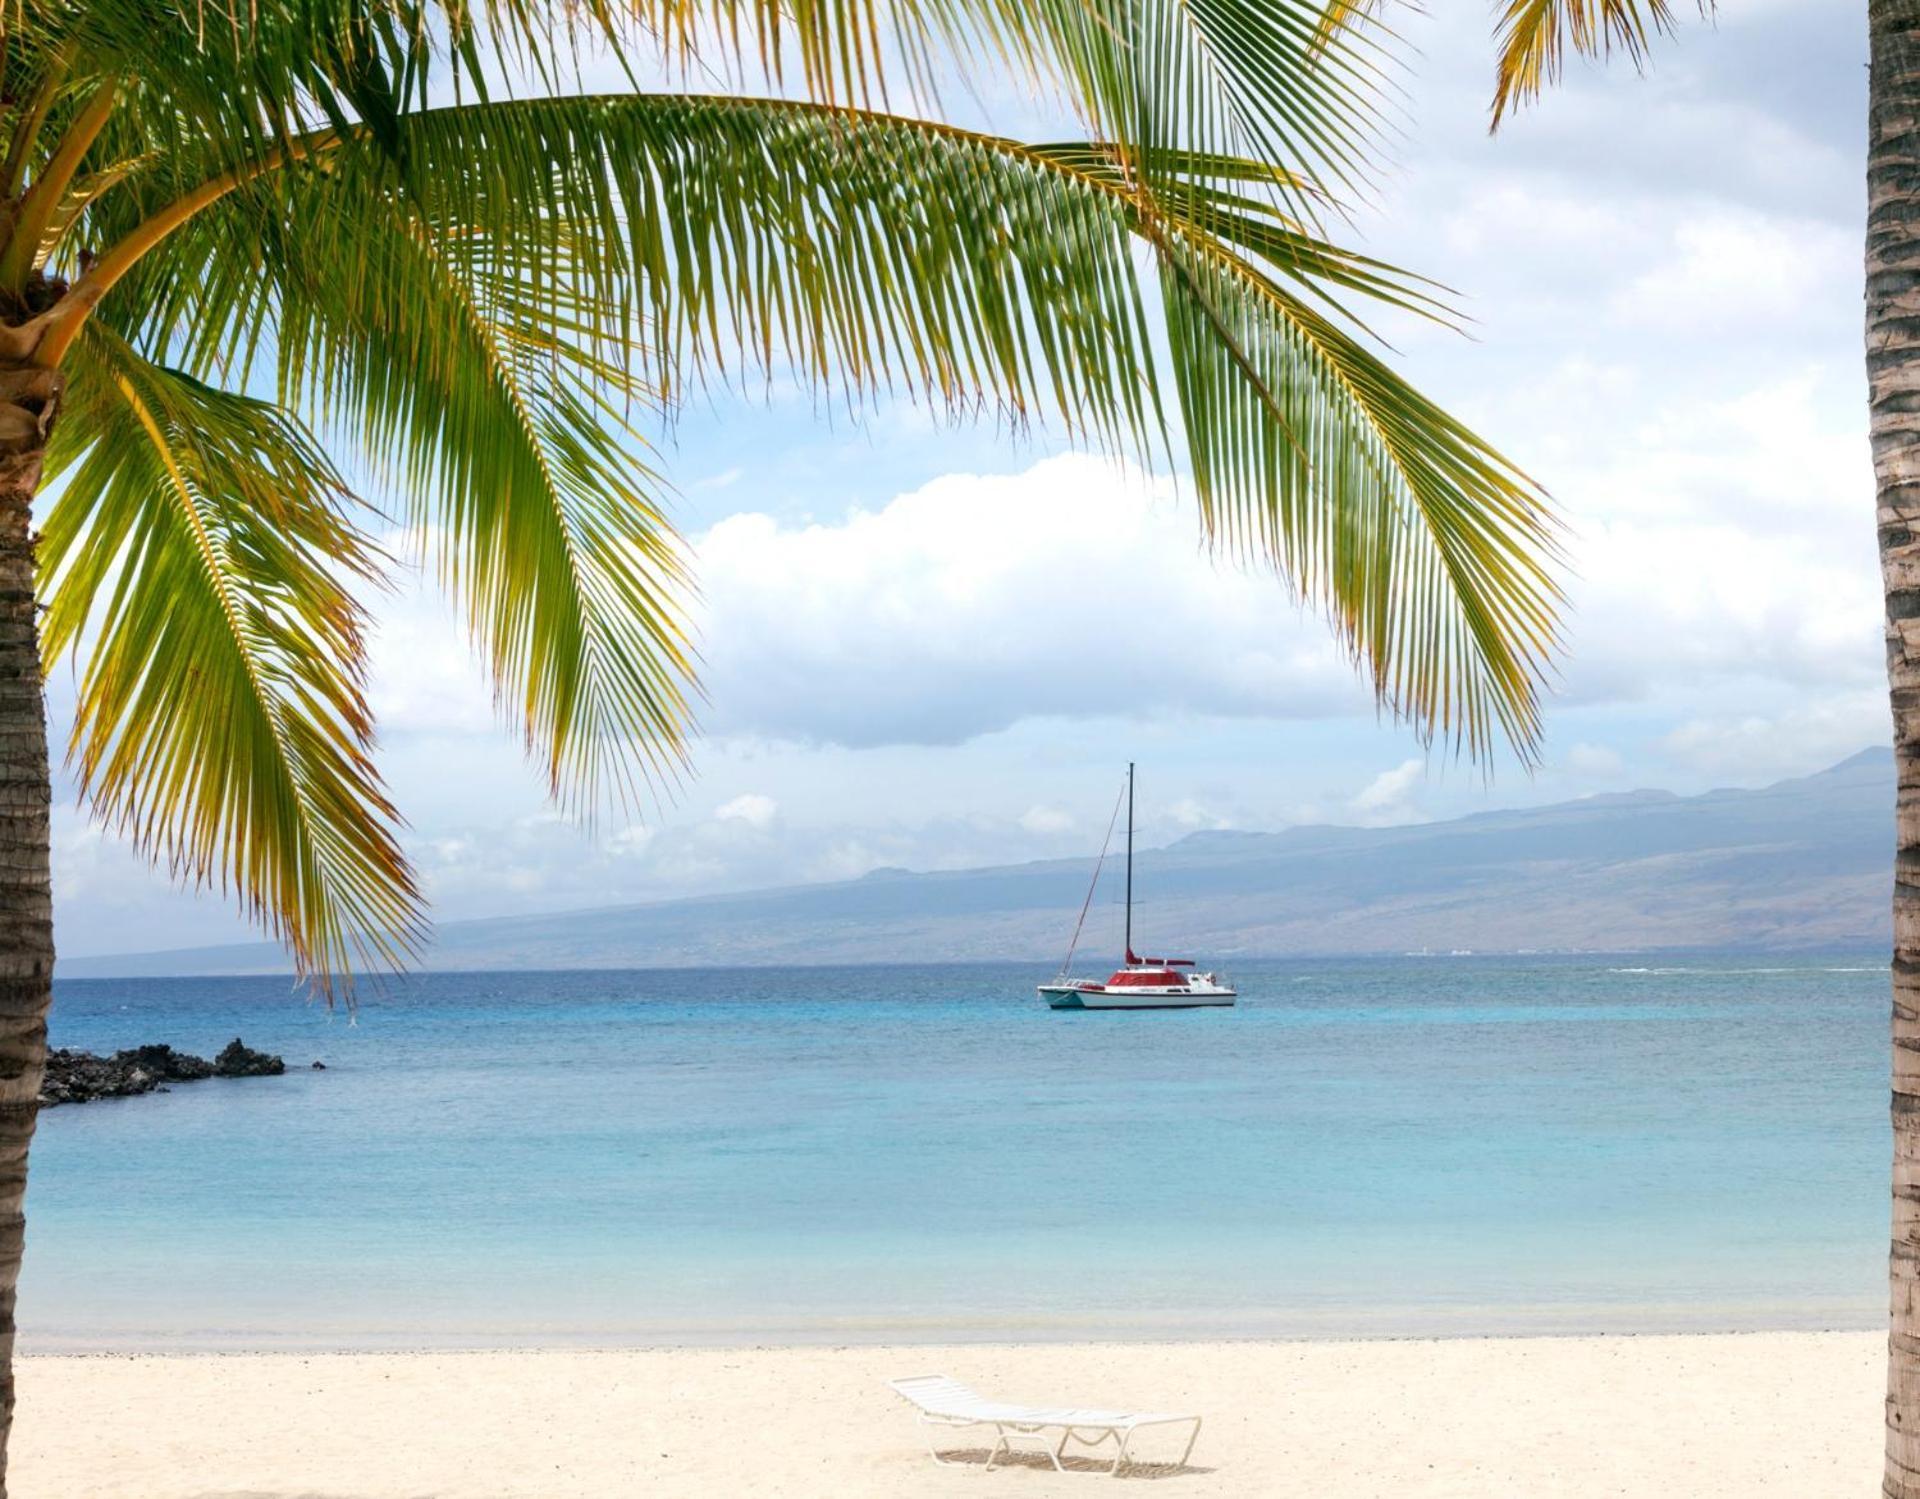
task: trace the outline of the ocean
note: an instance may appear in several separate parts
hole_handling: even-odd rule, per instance
[[[1033,966],[931,966],[427,975],[366,989],[351,1017],[264,978],[59,981],[52,1044],[102,1051],[158,1040],[208,1056],[234,1036],[287,1057],[285,1077],[182,1084],[169,1093],[46,1111],[34,1147],[20,1316],[23,1349],[396,1347],[1153,1337],[1361,1336],[1877,1326],[1883,1317],[1888,1161],[1885,968],[1868,957],[1427,957],[1241,963],[1236,1010],[1055,1014],[1035,999]]]

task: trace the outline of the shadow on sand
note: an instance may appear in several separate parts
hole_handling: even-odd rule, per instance
[[[1160,1480],[1214,1473],[1215,1469],[1201,1465],[1131,1460],[1116,1476],[1121,1479]],[[1010,1454],[1003,1451],[994,1462],[994,1470],[1010,1467],[1052,1472],[1053,1463],[1047,1455],[1037,1452],[1016,1451]],[[1061,1458],[1060,1467],[1070,1474],[1110,1474],[1112,1467],[1112,1458],[1067,1455]],[[940,1450],[939,1459],[946,1464],[984,1469],[992,1449],[985,1447]],[[252,1496],[218,1496],[218,1499],[252,1499]],[[305,1496],[285,1496],[285,1499],[305,1499]]]
[[[364,1495],[315,1490],[240,1490],[223,1489],[200,1491],[190,1499],[367,1499]],[[423,1491],[415,1499],[447,1499],[446,1494]]]

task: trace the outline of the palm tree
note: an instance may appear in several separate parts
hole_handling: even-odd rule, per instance
[[[1920,0],[1867,0],[1870,66],[1865,322],[1871,441],[1877,484],[1877,521],[1886,605],[1886,642],[1898,785],[1893,893],[1892,1015],[1892,1226],[1890,1250],[1890,1320],[1883,1492],[1887,1499],[1920,1499],[1920,879],[1920,579]],[[1496,0],[1498,62],[1491,116],[1496,130],[1512,109],[1558,78],[1567,51],[1593,56],[1619,51],[1640,66],[1655,36],[1672,31],[1677,17],[1670,0]],[[1370,0],[1332,0],[1330,24],[1362,18],[1379,8]],[[1702,15],[1711,15],[1715,0],[1695,0]]]
[[[1391,78],[1379,33],[1323,30],[1325,0],[630,0],[624,5],[503,0],[12,0],[0,9],[0,1104],[0,1496],[25,1182],[52,973],[43,669],[69,657],[79,693],[68,753],[87,806],[180,878],[231,890],[320,983],[408,958],[423,937],[423,907],[376,764],[364,679],[366,600],[391,568],[386,543],[432,568],[458,605],[510,719],[563,804],[588,813],[677,774],[686,759],[695,652],[681,613],[689,572],[640,431],[702,382],[778,370],[865,402],[896,394],[1019,423],[1045,416],[1089,443],[1189,467],[1204,532],[1222,551],[1268,564],[1327,620],[1389,707],[1423,735],[1479,756],[1503,739],[1532,755],[1539,683],[1555,645],[1554,526],[1536,489],[1501,456],[1394,375],[1345,306],[1356,299],[1445,319],[1436,288],[1332,243],[1324,227],[1366,179],[1370,121]],[[997,69],[1052,90],[1085,125],[1082,140],[1020,144],[889,105]],[[727,79],[726,95],[640,87],[649,77]],[[582,93],[589,68],[628,80],[619,93]]]

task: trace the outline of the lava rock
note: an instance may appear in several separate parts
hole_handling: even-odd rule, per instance
[[[136,1067],[121,1065],[117,1057],[103,1058],[87,1052],[64,1049],[49,1050],[39,1100],[43,1107],[102,1098],[128,1096],[153,1089],[157,1082],[150,1073]]]
[[[244,1077],[278,1075],[285,1072],[285,1063],[281,1057],[249,1048],[237,1037],[215,1057],[211,1070],[213,1075],[223,1077]]]
[[[113,1062],[133,1067],[151,1075],[157,1081],[196,1081],[215,1075],[215,1067],[203,1058],[180,1052],[167,1045],[153,1044],[124,1050],[115,1054]]]
[[[105,1057],[75,1049],[50,1049],[38,1101],[42,1107],[167,1091],[166,1084],[201,1080],[214,1076],[238,1077],[276,1075],[286,1070],[282,1058],[248,1048],[237,1038],[212,1062],[159,1043],[126,1049]]]

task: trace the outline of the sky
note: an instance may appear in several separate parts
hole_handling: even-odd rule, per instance
[[[1127,760],[1139,761],[1140,839],[1163,844],[1196,829],[1416,821],[1654,785],[1685,792],[1807,774],[1888,737],[1860,342],[1866,36],[1857,9],[1822,0],[1732,0],[1658,49],[1649,75],[1574,63],[1563,87],[1489,138],[1490,6],[1461,2],[1398,21],[1409,48],[1405,109],[1375,191],[1342,233],[1364,250],[1447,284],[1472,322],[1467,335],[1409,321],[1383,324],[1400,367],[1543,483],[1569,528],[1567,651],[1547,706],[1543,764],[1461,764],[1376,711],[1371,691],[1273,579],[1211,561],[1178,473],[1148,474],[1067,446],[1060,434],[954,425],[906,402],[852,417],[783,385],[709,394],[658,436],[654,462],[675,484],[671,510],[696,559],[705,698],[690,776],[632,817],[572,822],[548,806],[453,617],[416,581],[379,605],[371,697],[381,723],[380,760],[438,920],[526,913],[857,876],[875,867],[948,868],[1096,851]],[[182,892],[88,816],[57,770],[54,863],[58,947],[74,956],[245,940],[253,933],[218,892]],[[1004,134],[1063,133],[1042,102],[991,91],[954,112]],[[48,685],[56,753],[72,714],[72,685],[59,674]]]

